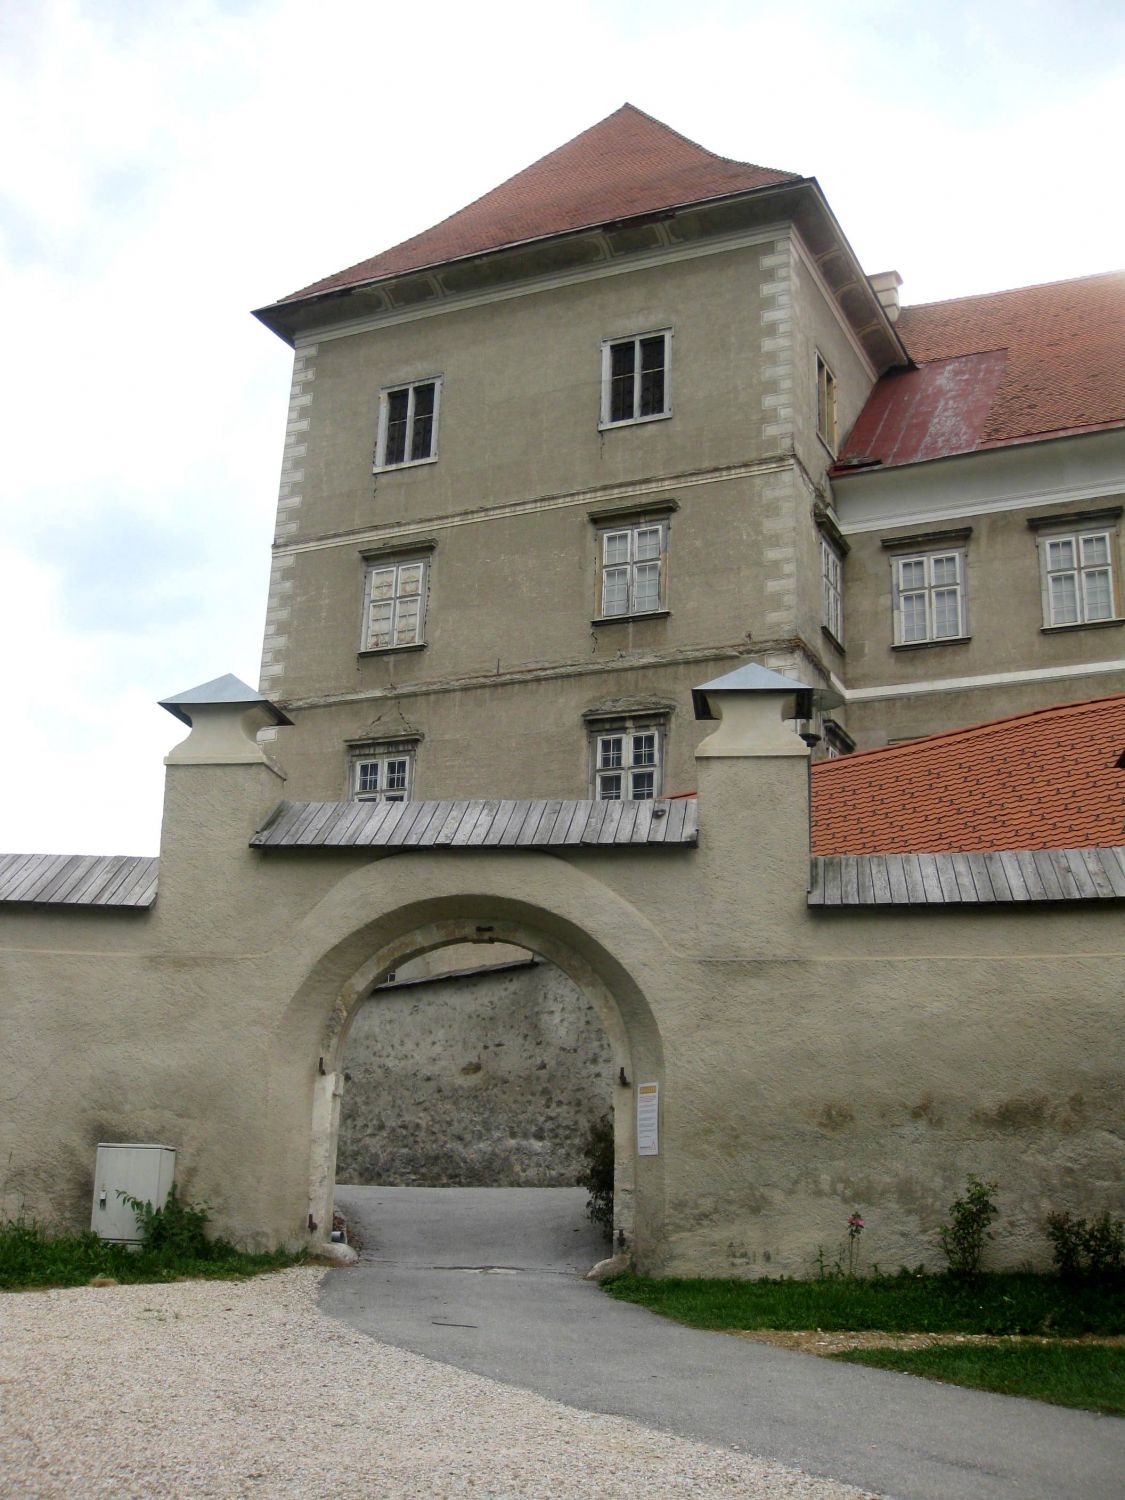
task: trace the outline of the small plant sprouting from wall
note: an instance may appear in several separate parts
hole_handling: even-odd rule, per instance
[[[582,1150],[585,1165],[577,1180],[578,1186],[586,1188],[588,1194],[586,1213],[591,1222],[602,1226],[608,1239],[612,1233],[614,1206],[614,1131],[612,1114],[607,1112],[592,1123],[586,1137]]]
[[[980,1274],[986,1243],[994,1238],[990,1226],[999,1211],[992,1196],[998,1189],[997,1182],[986,1182],[969,1173],[964,1196],[955,1200],[949,1207],[950,1222],[939,1229],[939,1238],[952,1274],[965,1277],[973,1277]]]
[[[1061,1278],[1069,1280],[1107,1281],[1125,1275],[1125,1221],[1113,1218],[1107,1211],[1092,1219],[1074,1218],[1069,1212],[1048,1214],[1046,1225],[1046,1234],[1052,1245],[1056,1268]]]

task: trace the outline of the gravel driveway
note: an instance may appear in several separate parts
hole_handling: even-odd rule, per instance
[[[0,1495],[20,1500],[281,1500],[350,1500],[465,1496],[539,1500],[736,1496],[753,1500],[857,1500],[861,1491],[647,1429],[620,1418],[582,1413],[544,1398],[373,1341],[316,1311],[321,1277],[350,1274],[297,1268],[241,1283],[186,1282],[168,1285],[91,1288],[0,1295]]]

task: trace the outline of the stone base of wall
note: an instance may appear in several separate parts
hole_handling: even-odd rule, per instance
[[[525,961],[497,970],[403,981],[376,991],[355,1019],[347,1044],[336,1181],[362,1184],[456,1186],[573,1186],[583,1165],[582,1147],[591,1122],[611,1108],[613,1089],[611,1048],[595,1009],[564,973],[548,963]]]

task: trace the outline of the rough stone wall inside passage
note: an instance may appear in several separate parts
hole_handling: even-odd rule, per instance
[[[336,1173],[339,1182],[391,1185],[501,1186],[573,1186],[583,1165],[582,1146],[591,1122],[612,1107],[611,1047],[595,1009],[569,978],[553,965],[535,962],[490,972],[439,978],[378,990],[357,1016],[348,1039]]]

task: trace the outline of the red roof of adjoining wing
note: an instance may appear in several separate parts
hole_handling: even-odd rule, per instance
[[[977,446],[1005,371],[1007,352],[1000,350],[933,362],[917,368],[888,374],[874,389],[843,449],[840,462],[878,456],[883,466],[904,464],[970,451]]]
[[[288,302],[518,244],[632,217],[799,179],[795,174],[730,160],[706,150],[628,103],[614,113],[434,227],[390,249],[282,299]]]
[[[1125,694],[1039,710],[901,744],[817,763],[812,772],[812,848],[814,855],[1110,847],[1125,843],[1125,769],[1119,763],[1125,750]]]
[[[841,463],[875,458],[885,467],[1027,440],[1125,424],[1125,272],[1108,274],[905,308],[895,328],[920,371],[888,374],[876,387],[840,455]]]

